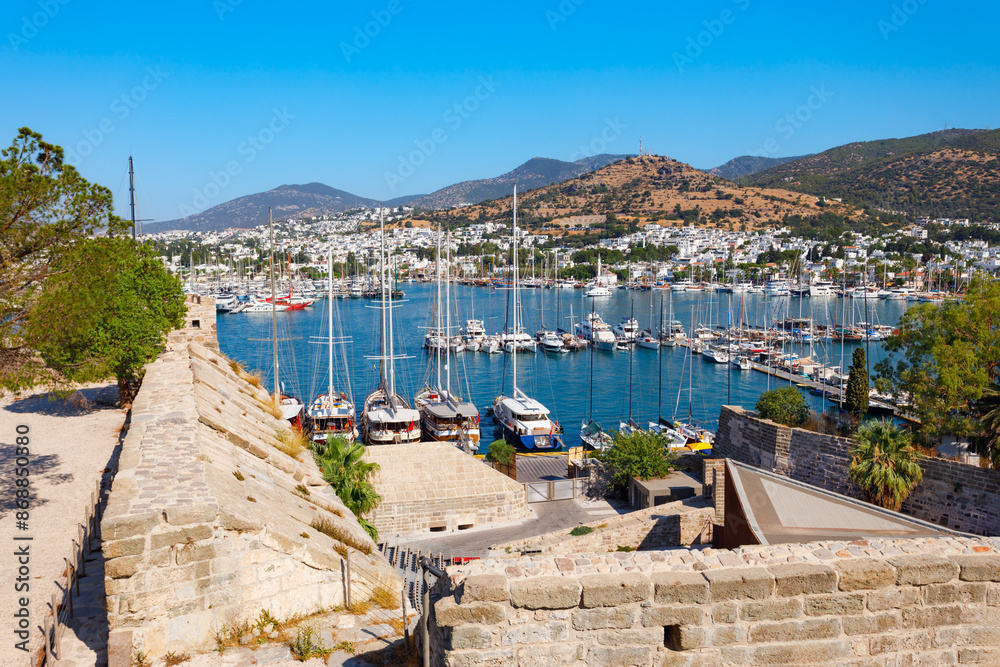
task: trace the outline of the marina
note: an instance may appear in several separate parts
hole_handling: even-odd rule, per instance
[[[837,410],[838,386],[756,361],[745,363],[712,338],[741,322],[745,325],[738,337],[782,336],[779,346],[789,364],[808,359],[825,372],[845,375],[854,349],[864,344],[869,351],[869,369],[884,357],[881,341],[851,334],[833,338],[846,324],[871,323],[863,330],[891,330],[903,312],[917,302],[900,299],[815,298],[744,293],[617,289],[599,301],[584,295],[584,290],[526,289],[520,293],[522,341],[510,339],[497,350],[486,343],[506,330],[510,338],[512,322],[505,317],[512,290],[454,284],[450,285],[448,339],[469,340],[453,334],[471,321],[477,345],[450,344],[445,366],[453,384],[481,413],[478,453],[484,453],[495,436],[489,406],[505,382],[510,386],[513,356],[502,349],[518,349],[518,387],[546,407],[562,431],[564,447],[580,446],[580,426],[589,420],[590,377],[593,372],[593,420],[609,433],[629,416],[629,357],[633,357],[631,413],[636,424],[685,419],[711,431],[716,428],[720,405],[729,404],[752,409],[761,393],[790,382],[800,387],[811,410]],[[319,299],[310,307],[277,312],[281,380],[306,403],[330,385],[326,351],[305,343],[312,336],[326,341],[329,321],[343,322],[343,329],[333,336],[354,341],[341,347],[347,368],[333,367],[335,387],[352,387],[355,406],[376,389],[380,374],[372,358],[381,355],[379,311],[364,299]],[[412,357],[395,362],[397,392],[409,400],[436,375],[439,356],[429,349],[421,353],[427,331],[437,326],[434,283],[402,283],[405,297],[393,307],[393,345],[398,354]],[[272,367],[270,346],[252,340],[270,337],[271,319],[219,313],[218,328],[222,351],[261,373],[270,387]],[[668,336],[660,346],[604,344],[590,348],[568,333],[599,315],[601,322],[629,322],[635,314],[654,312],[640,320]],[[557,329],[572,345],[572,353],[548,351],[544,343],[528,348],[529,332]],[[693,346],[712,345],[726,363],[690,352]],[[795,334],[792,322],[813,322],[815,335]],[[873,408],[890,413],[892,406],[873,400]],[[610,326],[605,325],[609,340],[616,341]],[[338,317],[328,317],[331,305]]]

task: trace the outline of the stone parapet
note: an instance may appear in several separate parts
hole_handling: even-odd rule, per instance
[[[249,383],[217,351],[193,342],[189,347],[165,351],[148,369],[131,413],[131,423],[101,526],[105,560],[108,621],[114,645],[140,648],[149,656],[211,650],[218,630],[247,622],[265,609],[277,620],[311,614],[343,604],[342,556],[347,554],[367,571],[377,573],[381,585],[399,591],[402,583],[348,509],[326,484],[307,450],[295,458],[280,450],[277,433],[290,427],[262,408],[267,392]],[[336,538],[315,528],[324,523]]]
[[[712,541],[712,524],[715,514],[714,504],[702,497],[657,506],[595,521],[581,526],[592,529],[586,535],[573,536],[568,529],[496,545],[492,550],[507,551],[571,554],[581,554],[589,552],[612,552],[621,550],[654,550],[685,546],[710,545]]]
[[[431,620],[432,665],[647,665],[786,664],[845,665],[999,663],[1000,651],[1000,538],[948,538],[840,543],[833,542],[746,547],[732,551],[708,549],[608,554],[580,554],[572,558],[542,555],[496,558],[448,568],[448,576],[438,582]]]
[[[850,497],[861,498],[860,490],[849,478],[850,447],[854,444],[850,439],[820,434],[797,428],[792,428],[757,418],[755,414],[739,407],[723,406],[713,449],[714,456],[730,458]],[[939,458],[922,457],[920,463],[924,477],[903,504],[901,512],[922,520],[956,530],[983,535],[1000,535],[1000,472]]]
[[[422,532],[433,530],[455,530],[518,520],[528,515],[524,487],[447,442],[423,442],[412,444],[369,446],[365,458],[381,466],[374,480],[378,492],[382,497],[381,505],[370,519],[382,534]]]

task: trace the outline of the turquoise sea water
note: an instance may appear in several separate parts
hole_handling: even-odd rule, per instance
[[[739,371],[726,364],[711,363],[681,347],[656,350],[637,348],[632,353],[583,350],[555,356],[542,352],[518,355],[518,385],[524,392],[546,405],[565,430],[566,445],[579,445],[579,426],[591,412],[590,375],[593,355],[593,417],[609,431],[629,416],[631,359],[631,415],[642,426],[660,416],[686,418],[690,409],[693,418],[712,430],[716,427],[721,405],[730,404],[752,408],[762,392],[783,382],[756,371]],[[788,317],[813,318],[817,324],[862,321],[893,326],[909,304],[905,301],[868,301],[868,314],[862,299],[774,297],[717,293],[673,292],[673,318],[681,321],[690,335],[693,325],[727,325],[732,298],[733,323],[740,321],[741,305],[744,319],[757,326]],[[588,312],[595,309],[610,326],[633,312],[641,328],[659,328],[661,298],[666,319],[672,294],[668,291],[617,290],[611,297],[585,298],[582,290],[536,289],[521,291],[524,326],[530,334],[543,326],[568,330]],[[327,387],[327,301],[323,299],[307,310],[278,313],[279,379],[306,403]],[[335,300],[335,334],[351,339],[338,348],[333,378],[338,391],[347,385],[343,368],[347,365],[354,402],[359,407],[378,382],[377,362],[370,358],[379,354],[379,311],[377,302],[361,299]],[[430,284],[401,284],[405,296],[394,310],[393,331],[396,353],[411,357],[396,362],[397,389],[410,399],[435,371],[431,358],[420,349],[426,327],[433,326],[431,306],[435,288]],[[479,407],[483,417],[482,448],[493,440],[492,425],[485,410],[500,391],[510,392],[511,355],[462,352],[451,357],[452,387]],[[263,374],[268,389],[272,386],[273,370],[270,314],[218,314],[218,334],[221,351]],[[490,334],[502,330],[509,291],[455,285],[451,290],[454,333],[471,317],[483,319]],[[855,346],[828,341],[811,346],[786,345],[786,350],[848,368]],[[879,342],[869,343],[871,366],[884,356]],[[816,411],[824,407],[822,398],[803,391],[809,404]]]

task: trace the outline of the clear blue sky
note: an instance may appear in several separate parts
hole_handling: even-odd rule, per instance
[[[566,1],[485,3],[383,0],[348,3],[264,3],[252,0],[182,0],[172,3],[90,3],[79,0],[7,0],[0,8],[0,70],[6,95],[0,109],[0,144],[7,145],[19,126],[28,126],[66,148],[85,177],[110,187],[127,213],[126,164],[130,153],[136,161],[141,216],[162,220],[286,183],[320,182],[378,200],[431,191],[457,181],[499,175],[535,155],[570,160],[597,148],[616,153],[637,152],[640,136],[649,150],[707,169],[742,154],[800,155],[852,141],[914,135],[949,127],[982,128],[1000,126],[1000,51],[995,47],[1000,8],[993,2],[764,2],[760,0],[717,0],[695,3]],[[367,28],[375,37],[356,39]]]

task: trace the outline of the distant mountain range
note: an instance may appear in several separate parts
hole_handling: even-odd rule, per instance
[[[197,231],[219,231],[230,227],[243,228],[253,227],[267,222],[270,206],[276,219],[304,216],[316,216],[338,214],[359,206],[377,207],[379,202],[319,183],[300,185],[284,185],[269,191],[241,197],[210,208],[200,213],[181,219],[147,225],[145,231],[152,233],[177,229]],[[571,162],[542,158],[533,158],[511,171],[495,178],[466,181],[443,188],[431,194],[406,196],[387,201],[381,204],[392,207],[404,205],[436,210],[478,203],[510,194],[515,182],[525,191],[564,181],[628,157],[624,155],[603,154]]]
[[[153,233],[177,229],[195,231],[220,231],[227,228],[250,228],[267,223],[269,206],[275,219],[285,219],[295,216],[316,216],[340,213],[361,206],[374,207],[380,205],[374,200],[362,197],[316,182],[302,185],[283,185],[269,191],[241,197],[210,208],[200,213],[181,219],[144,226],[146,233]]]
[[[776,158],[752,156],[747,155],[735,158],[722,165],[709,170],[709,174],[732,180],[750,175],[787,162],[798,160],[805,156]]]
[[[934,217],[966,217],[981,221],[985,219],[1000,220],[1000,130],[951,129],[907,138],[851,143],[765,169],[747,177],[740,182],[767,187],[777,187],[831,198],[836,197],[853,204]]]

